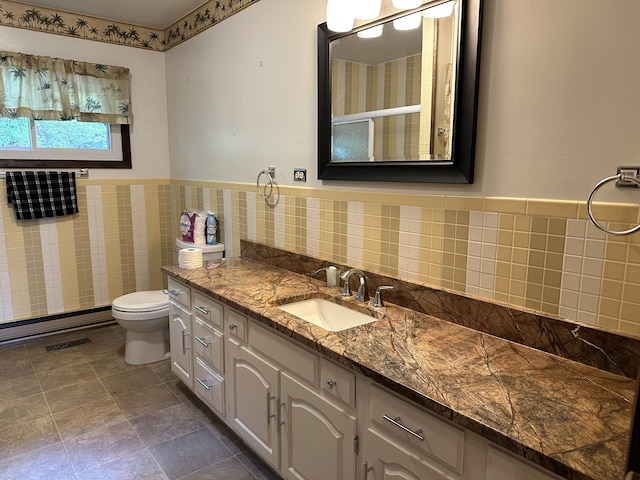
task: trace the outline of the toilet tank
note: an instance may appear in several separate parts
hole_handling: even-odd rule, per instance
[[[177,263],[177,256],[179,251],[184,248],[197,248],[202,249],[203,253],[203,262],[218,260],[224,258],[225,246],[221,242],[215,245],[199,244],[195,244],[190,242],[186,242],[179,238],[175,238],[175,248],[174,250],[176,255],[175,260]]]

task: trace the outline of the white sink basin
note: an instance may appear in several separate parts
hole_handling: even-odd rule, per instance
[[[298,301],[279,306],[279,308],[298,317],[303,320],[311,323],[329,331],[339,331],[376,321],[378,319],[325,299],[319,298]]]

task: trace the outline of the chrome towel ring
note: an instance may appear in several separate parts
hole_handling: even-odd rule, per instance
[[[623,170],[619,169],[620,173],[606,178],[597,183],[589,195],[587,201],[587,212],[590,220],[596,227],[607,234],[620,236],[629,235],[640,231],[640,224],[634,227],[623,231],[616,231],[608,229],[599,223],[594,217],[592,209],[593,198],[596,192],[604,185],[612,181],[616,181],[616,186],[625,186],[640,187],[640,179],[639,179],[636,171]]]
[[[275,171],[275,167],[271,166],[269,168],[264,170],[260,171],[257,177],[256,182],[257,190],[259,194],[264,200],[268,200],[272,196],[274,183]],[[267,177],[264,185],[264,189],[261,189],[260,180],[263,175]]]

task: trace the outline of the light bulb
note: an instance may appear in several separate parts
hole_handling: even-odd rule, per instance
[[[400,10],[416,8],[420,6],[422,2],[422,0],[392,0],[392,2],[393,6],[397,9],[402,9]]]
[[[352,30],[354,23],[353,6],[351,0],[327,0],[326,18],[327,22],[327,28],[332,31],[337,32],[347,32]]]
[[[423,11],[423,15],[428,18],[442,18],[450,16],[452,14],[454,6],[454,1],[448,1],[450,2],[443,3],[427,9]]]
[[[382,36],[384,24],[380,24],[358,32],[357,36],[361,38],[374,38]]]
[[[418,12],[393,20],[393,25],[396,30],[410,30],[415,29],[419,27],[421,22],[422,16],[420,12]]]
[[[376,18],[380,13],[382,0],[353,0],[353,13],[356,19],[368,20]]]

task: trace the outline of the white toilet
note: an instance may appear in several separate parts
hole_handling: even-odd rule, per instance
[[[112,304],[112,316],[126,331],[125,356],[125,362],[132,365],[138,365],[152,363],[168,358],[169,354],[164,338],[168,338],[169,314],[169,308],[168,295],[161,290],[136,292],[124,295],[115,299]]]
[[[170,356],[165,340],[168,339],[169,319],[169,307],[168,294],[161,290],[130,293],[116,298],[112,303],[112,316],[126,331],[125,354],[125,362],[132,365],[138,365],[158,362]],[[203,261],[210,261],[224,258],[224,244],[208,245],[195,245],[175,238],[176,253],[183,248],[197,247],[203,249]]]

